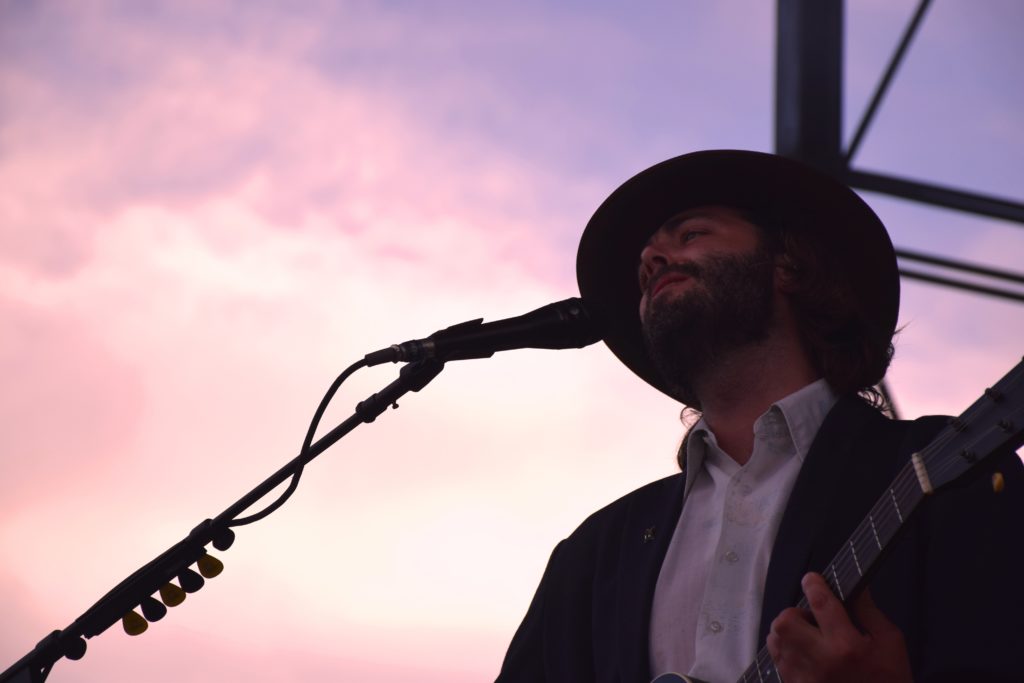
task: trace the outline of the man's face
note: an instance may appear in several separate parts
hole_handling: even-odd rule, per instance
[[[690,405],[699,405],[693,385],[702,372],[713,370],[715,362],[722,354],[764,340],[773,322],[774,257],[762,239],[760,230],[735,211],[725,207],[701,207],[680,214],[669,221],[652,236],[641,253],[639,280],[641,290],[640,313],[645,341],[652,359],[679,398]]]

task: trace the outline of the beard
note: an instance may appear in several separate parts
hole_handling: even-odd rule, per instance
[[[711,255],[699,262],[671,265],[664,269],[690,275],[692,287],[678,296],[663,296],[647,302],[644,318],[643,335],[648,354],[675,397],[685,404],[700,409],[695,385],[715,369],[723,359],[736,350],[754,345],[766,339],[773,321],[773,297],[774,255],[763,245],[759,245],[753,252],[736,256]]]

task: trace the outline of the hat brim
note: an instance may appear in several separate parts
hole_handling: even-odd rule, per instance
[[[606,345],[632,371],[662,392],[672,395],[648,356],[643,341],[638,309],[641,294],[638,283],[639,254],[651,235],[669,219],[684,210],[717,204],[749,212],[791,231],[800,231],[837,276],[848,283],[866,321],[878,332],[892,337],[897,322],[899,302],[899,275],[893,246],[882,222],[856,193],[830,176],[791,159],[765,153],[736,150],[713,150],[691,153],[662,162],[634,176],[613,192],[597,210],[583,232],[577,256],[577,278],[581,296],[599,327]]]

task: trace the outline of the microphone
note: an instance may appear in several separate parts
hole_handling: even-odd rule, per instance
[[[442,361],[486,358],[498,351],[525,348],[561,349],[580,348],[598,342],[602,337],[580,298],[570,298],[563,301],[552,303],[520,316],[486,323],[480,318],[455,325],[438,331],[426,338],[412,340],[370,353],[364,357],[367,367],[388,362],[410,362],[431,358]]]

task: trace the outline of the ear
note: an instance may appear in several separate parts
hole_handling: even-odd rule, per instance
[[[776,289],[785,294],[791,294],[797,291],[799,286],[800,272],[788,254],[783,253],[776,256],[774,266],[774,281]]]

